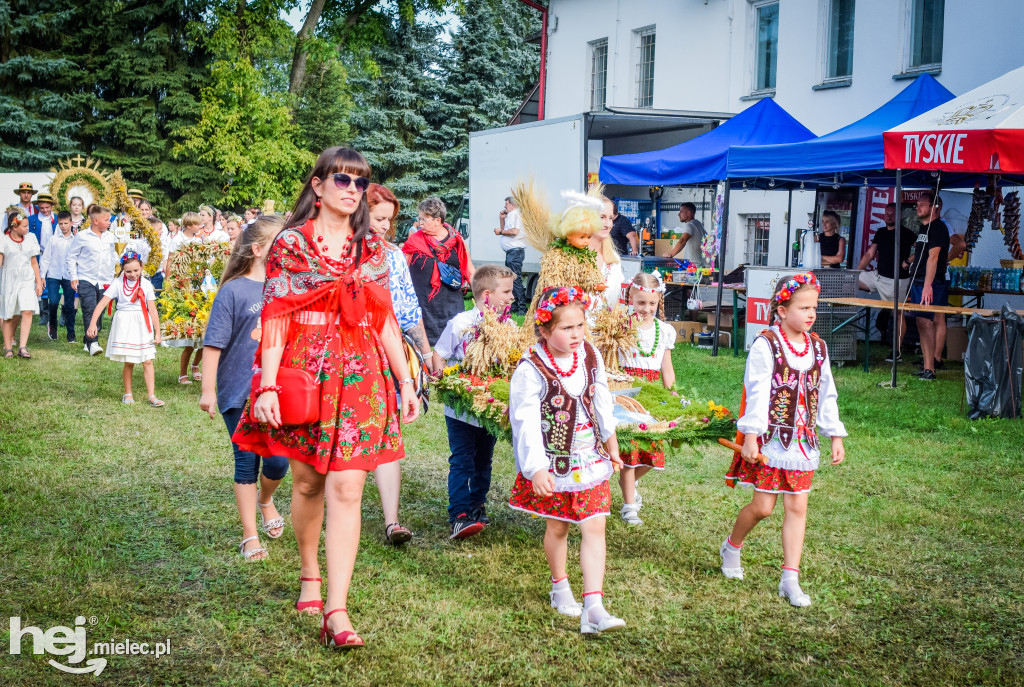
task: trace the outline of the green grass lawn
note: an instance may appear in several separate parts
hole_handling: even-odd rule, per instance
[[[643,527],[628,529],[617,517],[609,518],[607,604],[629,624],[623,633],[584,641],[575,622],[549,609],[547,571],[540,542],[544,522],[504,509],[515,473],[510,446],[499,442],[495,457],[491,528],[471,541],[449,543],[446,516],[447,446],[440,407],[408,429],[402,515],[418,537],[401,551],[385,546],[379,501],[371,479],[366,488],[363,538],[348,608],[368,648],[344,655],[317,646],[318,619],[296,615],[298,561],[293,532],[266,543],[270,560],[246,565],[236,552],[240,529],[232,495],[233,463],[223,423],[198,410],[198,386],[177,387],[177,350],[159,351],[158,392],[169,403],[164,409],[120,405],[120,366],[64,343],[49,342],[35,325],[31,345],[35,360],[0,360],[0,684],[431,685],[766,684],[791,685],[1024,684],[1024,591],[1020,561],[1024,543],[1024,423],[1008,421],[969,422],[961,417],[962,372],[955,366],[931,384],[912,379],[898,391],[875,387],[888,374],[880,359],[869,374],[854,365],[837,370],[840,410],[849,430],[846,464],[820,470],[811,499],[802,580],[815,605],[792,609],[776,593],[781,557],[781,509],[752,534],[745,549],[746,581],[726,580],[718,571],[718,547],[749,494],[724,488],[722,477],[731,456],[715,444],[683,449],[664,472],[644,478]],[[88,641],[171,641],[170,656],[111,657],[101,677],[64,675],[32,652],[26,636],[21,656],[8,655],[7,616],[37,627],[71,626],[78,615],[97,618],[87,629]],[[677,375],[688,395],[738,406],[743,360],[680,346],[676,353]],[[288,518],[290,476],[275,501]],[[570,579],[580,594],[579,564],[571,554]],[[144,398],[140,370],[136,396]],[[614,510],[622,499],[613,487]]]

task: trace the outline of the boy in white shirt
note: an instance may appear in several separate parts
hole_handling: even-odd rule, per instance
[[[112,235],[105,235],[111,221],[111,212],[108,208],[95,204],[89,208],[90,228],[77,234],[68,249],[65,263],[71,288],[78,292],[83,316],[83,323],[90,322],[98,301],[102,298],[104,289],[113,279],[113,268],[118,259]],[[91,337],[85,335],[84,340],[85,349],[91,356],[102,352],[97,336]],[[97,322],[98,331],[102,329],[102,313]]]
[[[75,293],[71,286],[70,278],[66,262],[67,253],[76,235],[72,231],[72,217],[70,212],[62,211],[57,216],[57,229],[48,240],[48,249],[44,252],[40,262],[40,271],[45,282],[48,307],[48,335],[50,340],[58,340],[58,309],[62,294],[64,299],[63,313],[68,343],[77,343],[75,335]]]
[[[472,418],[460,415],[445,405],[445,415],[450,449],[448,486],[449,498],[448,514],[451,527],[450,539],[462,539],[478,534],[489,521],[485,506],[491,479],[491,467],[495,438]],[[460,313],[450,320],[435,344],[433,357],[435,369],[457,364],[464,358],[466,347],[473,339],[474,328],[482,319],[481,308],[486,307],[501,315],[512,300],[515,274],[509,268],[498,265],[485,265],[477,269],[471,282],[476,305],[474,309]],[[509,326],[515,326],[514,321],[508,320]]]

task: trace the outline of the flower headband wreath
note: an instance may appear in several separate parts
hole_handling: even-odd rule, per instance
[[[630,288],[634,288],[644,292],[656,295],[661,294],[665,294],[666,290],[665,283],[661,275],[657,270],[650,274],[658,280],[658,286],[651,288],[645,287],[635,282],[629,284]]]
[[[820,293],[821,288],[816,277],[813,273],[808,272],[796,275],[784,282],[782,287],[773,297],[776,303],[782,303],[788,301],[796,290],[802,285],[809,284],[814,287],[816,291]]]
[[[585,310],[591,306],[591,299],[579,286],[573,287],[562,287],[538,304],[535,316],[535,323],[541,325],[551,321],[555,309],[575,302],[580,302]]]
[[[143,262],[141,254],[135,251],[127,251],[121,256],[120,263],[122,266],[129,261],[133,260],[137,260],[141,263]]]

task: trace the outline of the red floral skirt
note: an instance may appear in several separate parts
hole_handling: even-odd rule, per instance
[[[753,487],[756,491],[779,494],[786,494],[809,493],[814,471],[806,471],[788,470],[770,467],[759,462],[755,463],[747,463],[737,452],[725,477],[727,486],[734,487],[738,484],[742,486]]]
[[[628,448],[624,452],[620,447],[620,456],[624,462],[624,467],[633,468],[645,466],[658,470],[665,470],[664,440],[656,440],[640,442],[634,440],[629,442]]]
[[[660,382],[662,379],[661,371],[657,369],[647,369],[629,366],[625,366],[621,368],[624,373],[639,378],[655,382]]]
[[[526,479],[522,474],[518,472],[509,503],[511,508],[533,514],[542,517],[571,522],[582,522],[593,517],[610,515],[611,498],[609,482],[605,481],[587,490],[575,492],[556,492],[549,497],[540,497],[534,493],[531,481]]]
[[[311,425],[273,427],[253,421],[251,414],[251,402],[247,404],[232,440],[242,449],[252,451],[262,456],[283,456],[311,465],[320,475],[335,470],[355,470],[372,471],[379,466],[402,458],[404,454],[396,395],[396,385],[377,333],[370,328],[336,328],[333,338],[326,340],[326,324],[298,324],[282,355],[281,366],[304,368],[315,375],[320,367],[321,393],[321,421]]]

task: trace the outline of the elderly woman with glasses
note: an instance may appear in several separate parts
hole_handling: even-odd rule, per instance
[[[412,233],[402,247],[409,264],[411,277],[423,314],[423,323],[430,345],[434,346],[450,319],[464,310],[463,284],[471,282],[475,269],[470,259],[462,236],[445,223],[446,207],[439,198],[431,197],[421,202],[418,207],[418,231]]]

